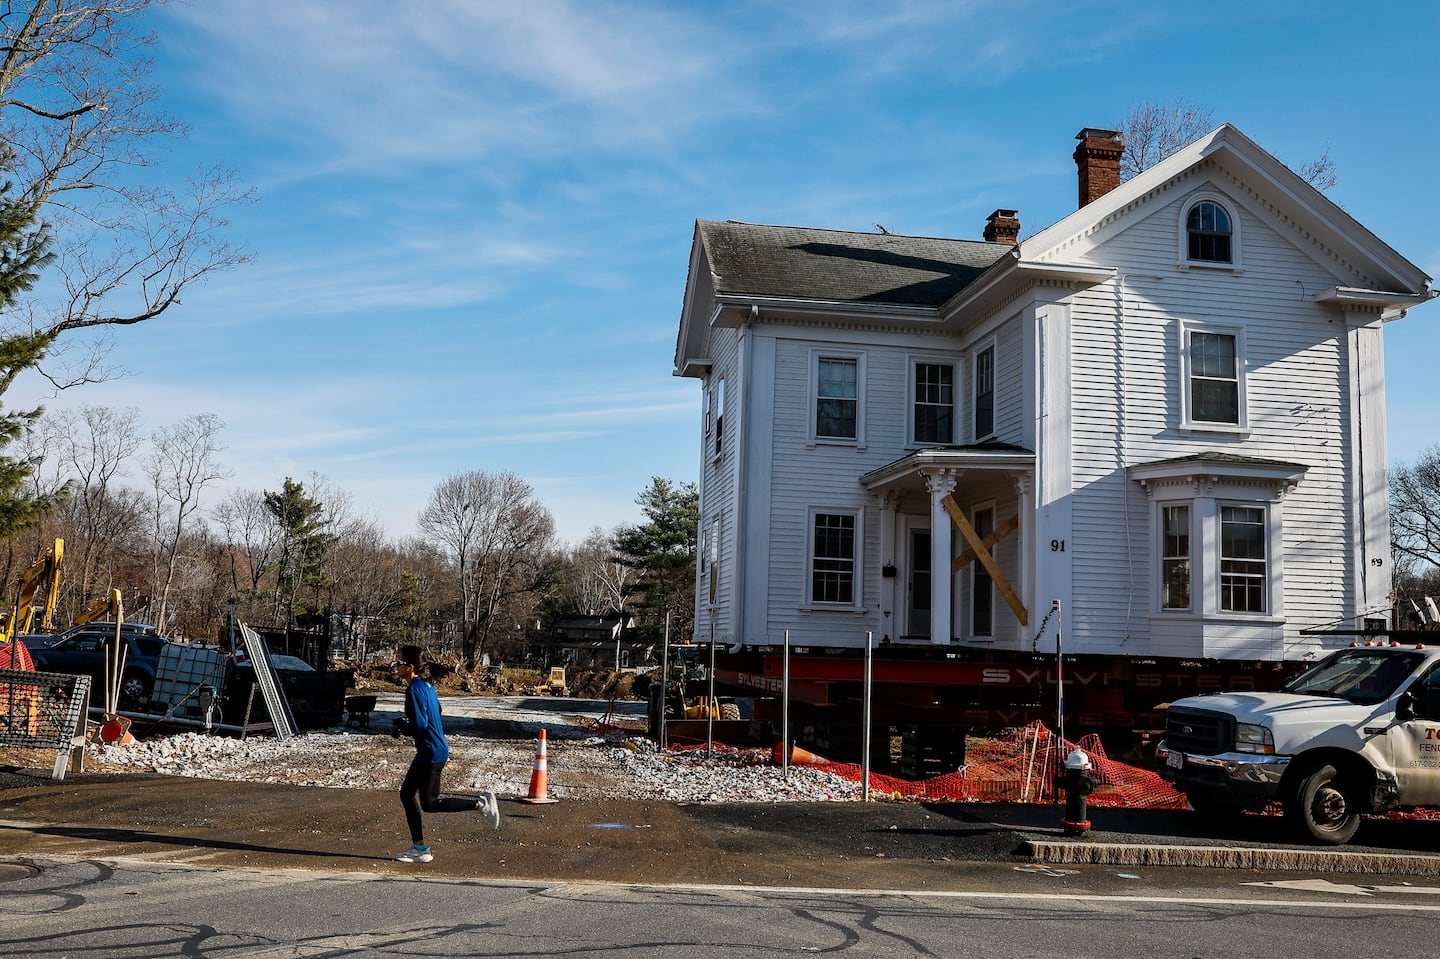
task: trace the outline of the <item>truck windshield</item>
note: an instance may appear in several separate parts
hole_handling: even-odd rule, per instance
[[[1313,668],[1285,685],[1285,691],[1302,694],[1340,697],[1358,704],[1377,703],[1389,698],[1413,673],[1423,658],[1421,654],[1413,651],[1393,651],[1377,648],[1361,648],[1341,651],[1322,661]]]

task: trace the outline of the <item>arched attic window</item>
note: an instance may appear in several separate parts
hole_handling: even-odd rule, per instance
[[[1187,257],[1191,262],[1233,263],[1233,239],[1234,233],[1231,216],[1225,208],[1213,200],[1201,200],[1190,207],[1186,221],[1187,245]]]

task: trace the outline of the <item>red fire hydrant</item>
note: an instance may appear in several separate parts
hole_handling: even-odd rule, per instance
[[[1078,837],[1086,835],[1091,827],[1088,817],[1087,798],[1097,785],[1091,773],[1092,766],[1090,756],[1077,747],[1067,757],[1064,763],[1064,771],[1057,781],[1057,787],[1064,790],[1066,794],[1064,817],[1061,822],[1066,835]]]

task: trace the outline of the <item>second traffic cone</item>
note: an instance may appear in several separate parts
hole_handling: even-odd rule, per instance
[[[793,746],[789,761],[791,765],[827,765],[830,761],[824,757],[809,752],[798,746]],[[776,743],[772,752],[774,765],[784,765],[784,744]]]
[[[559,801],[548,796],[547,730],[541,728],[537,742],[537,748],[528,795],[520,801],[532,804],[553,803]]]

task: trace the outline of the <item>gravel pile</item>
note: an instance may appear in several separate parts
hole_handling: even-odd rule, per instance
[[[651,740],[644,738],[616,739],[583,734],[552,725],[547,748],[549,792],[557,798],[596,798],[615,797],[701,803],[820,801],[851,801],[859,795],[858,783],[817,770],[792,766],[787,780],[778,767],[746,765],[719,755],[707,759],[702,752],[660,754]],[[87,749],[87,765],[102,772],[140,771],[217,780],[250,781],[352,789],[396,789],[414,753],[411,741],[376,732],[347,730],[308,733],[284,742],[265,736],[240,739],[194,733],[152,738],[124,745],[91,744]],[[527,796],[535,755],[535,740],[484,738],[451,732],[452,756],[446,771],[446,788],[457,792],[490,789],[503,796]]]

